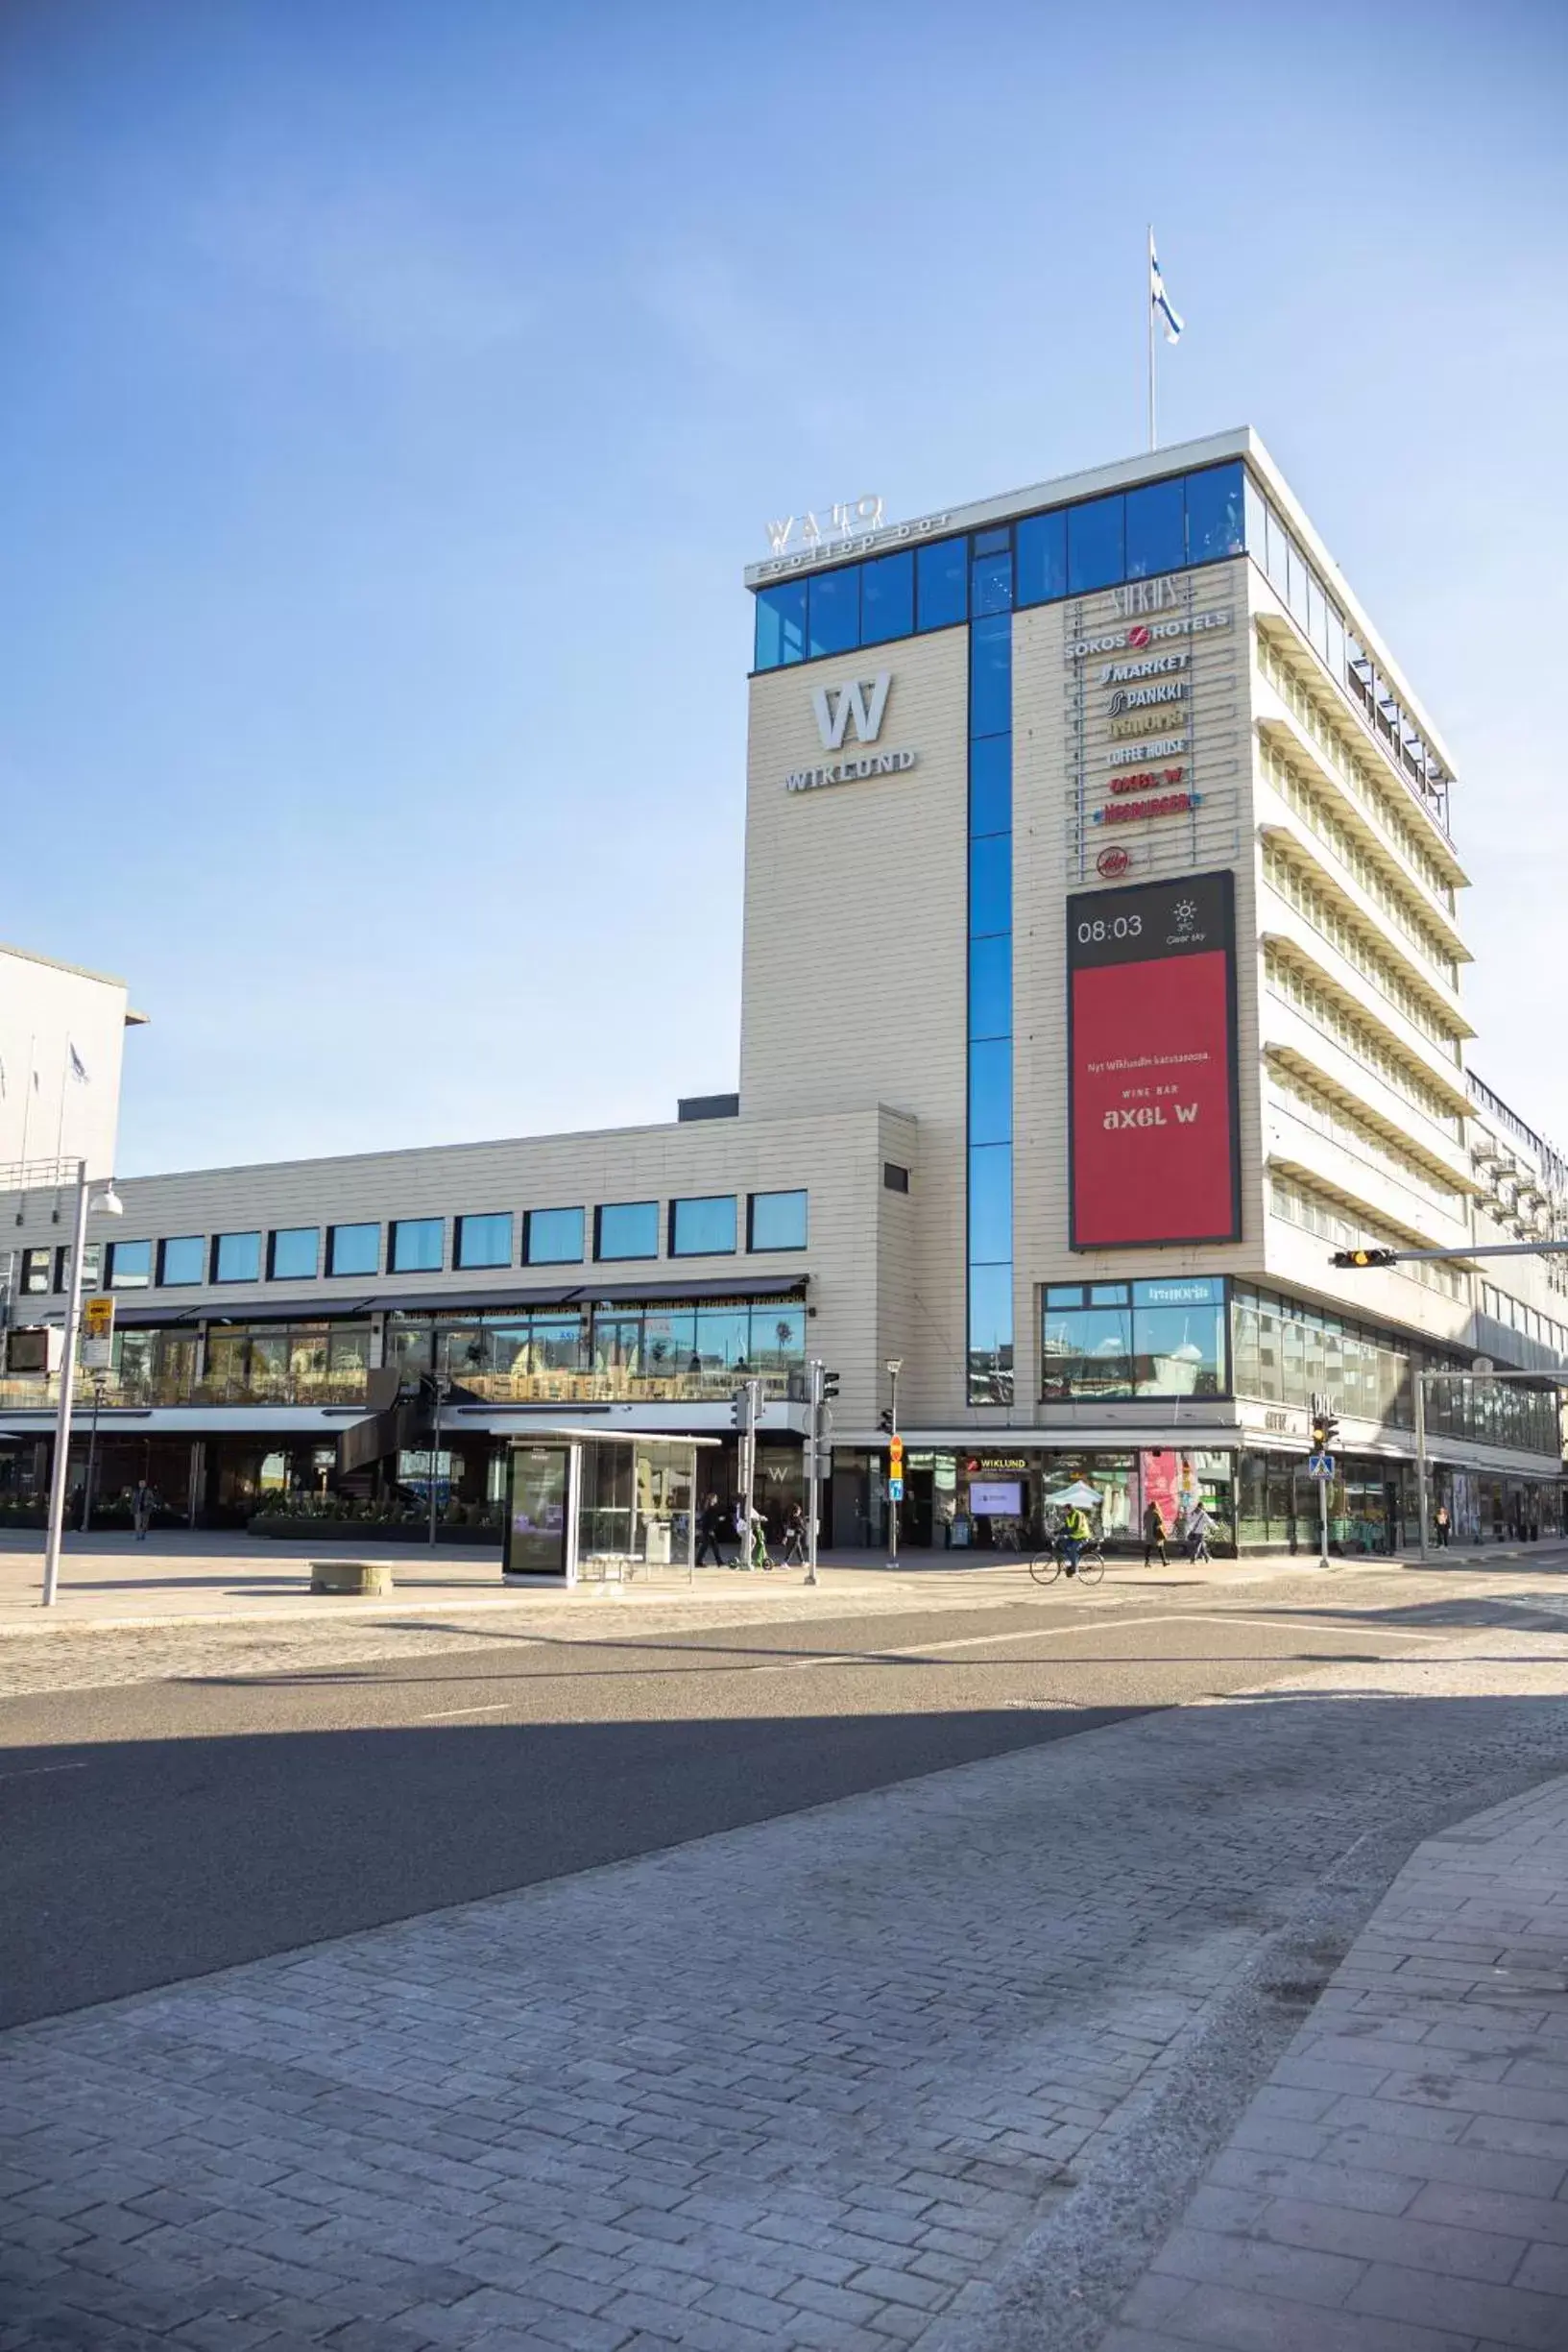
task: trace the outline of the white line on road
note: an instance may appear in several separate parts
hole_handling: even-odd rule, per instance
[[[421,1723],[436,1722],[510,1711],[513,1702],[439,1711],[410,1718],[410,1722]]]
[[[84,1760],[46,1766],[25,1768],[19,1771],[0,1773],[0,1781],[19,1780],[25,1778],[78,1771],[87,1768]]]
[[[1296,1619],[1221,1613],[1162,1612],[1143,1616],[1117,1616],[1110,1629],[1093,1621],[1077,1624],[1029,1628],[920,1644],[796,1658],[740,1669],[754,1674],[803,1671],[842,1664],[856,1664],[942,1654],[966,1648],[1026,1640],[1049,1640],[1061,1637],[1126,1631],[1140,1626],[1194,1623],[1214,1628],[1231,1624],[1253,1624],[1287,1632],[1340,1631],[1371,1634],[1381,1638],[1437,1641],[1452,1638],[1456,1628],[1440,1633],[1367,1626],[1321,1627]]]

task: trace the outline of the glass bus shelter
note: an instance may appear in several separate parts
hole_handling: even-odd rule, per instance
[[[694,1573],[698,1455],[703,1448],[717,1448],[717,1439],[619,1430],[556,1427],[535,1429],[512,1440],[508,1452],[503,1581],[567,1587],[590,1580],[623,1580],[660,1570]]]

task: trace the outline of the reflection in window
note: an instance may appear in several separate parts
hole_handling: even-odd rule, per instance
[[[852,649],[859,643],[859,568],[854,565],[814,574],[808,584],[808,653],[811,658]]]
[[[525,1263],[532,1265],[580,1262],[584,1254],[585,1212],[581,1207],[529,1210],[525,1222],[523,1254]]]
[[[806,1346],[805,1308],[797,1304],[755,1302],[751,1311],[750,1366],[755,1372],[786,1371],[804,1362]]]
[[[1011,932],[1011,865],[1012,846],[1010,834],[1001,834],[970,842],[970,931],[972,937],[980,937]]]
[[[694,1353],[703,1373],[749,1370],[750,1317],[746,1308],[703,1310],[696,1313]]]
[[[970,1050],[969,1137],[972,1145],[1010,1143],[1012,1131],[1012,1108],[1011,1090],[1012,1061],[1010,1038],[974,1043]]]
[[[1184,569],[1186,557],[1184,483],[1178,478],[1146,484],[1125,493],[1125,570],[1127,578],[1148,577]]]
[[[1133,1290],[1136,1389],[1139,1395],[1215,1396],[1226,1394],[1224,1283],[1217,1278],[1139,1282]]]
[[[319,1227],[277,1228],[270,1235],[268,1277],[275,1280],[312,1279],[317,1275],[319,1251]]]
[[[509,1212],[461,1216],[457,1219],[454,1239],[454,1266],[460,1270],[510,1266],[513,1261],[513,1219]]]
[[[973,838],[1010,831],[1012,812],[1012,740],[1010,732],[973,741],[970,749],[970,832]]]
[[[108,1286],[111,1289],[147,1288],[151,1282],[153,1249],[151,1240],[111,1243],[108,1249]]]
[[[736,1206],[735,1195],[676,1200],[670,1203],[669,1253],[678,1256],[734,1253],[736,1246]]]
[[[205,1237],[198,1235],[164,1239],[159,1245],[158,1261],[158,1282],[161,1287],[200,1285],[204,1279],[205,1249]]]
[[[961,622],[967,618],[967,540],[960,538],[922,546],[917,552],[917,627],[922,632]]]
[[[1047,1399],[1130,1397],[1133,1392],[1132,1317],[1130,1307],[1055,1307],[1048,1303],[1044,1316],[1042,1396]]]
[[[218,1234],[215,1238],[213,1249],[213,1282],[254,1282],[260,1279],[261,1234],[257,1231]]]
[[[1123,577],[1124,501],[1120,493],[1068,510],[1068,593],[1077,594],[1113,585]]]
[[[441,1271],[444,1264],[444,1220],[439,1218],[395,1220],[391,1225],[388,1263],[390,1273],[410,1273]]]
[[[968,1370],[970,1401],[977,1403],[1011,1403],[1013,1396],[1013,1347],[1012,1268],[1010,1264],[972,1265],[969,1270]]]
[[[1192,473],[1186,477],[1187,561],[1194,566],[1244,552],[1247,543],[1243,502],[1244,468],[1238,462]],[[1261,537],[1254,551],[1262,555]]]
[[[971,1039],[1004,1038],[1011,1035],[1012,989],[1012,940],[1008,933],[971,940],[969,954],[969,1019]]]
[[[374,1223],[357,1223],[330,1226],[327,1230],[327,1272],[330,1276],[374,1275],[379,1273],[380,1225]]]
[[[756,594],[756,636],[755,667],[760,671],[798,663],[805,659],[807,598],[807,583],[799,578],[762,589]]]
[[[48,1247],[26,1249],[23,1253],[21,1289],[24,1295],[47,1294],[50,1287],[51,1264],[52,1251]]]
[[[1010,531],[1005,527],[975,534],[972,545],[971,588],[971,615],[975,617],[1009,612],[1013,602],[1013,573]]]
[[[976,1263],[1003,1263],[1012,1255],[1012,1152],[1006,1144],[974,1147],[969,1157],[969,1226],[971,1258]]]
[[[914,633],[914,556],[911,550],[866,562],[861,568],[861,643],[867,645],[888,642]]]
[[[595,1258],[601,1260],[652,1259],[659,1255],[659,1203],[655,1200],[603,1204],[595,1212]]]
[[[749,1200],[748,1247],[752,1251],[804,1249],[808,1241],[808,1195],[804,1189],[752,1194]]]
[[[1067,594],[1066,523],[1065,509],[1027,518],[1016,524],[1016,602],[1021,607],[1061,598]]]
[[[1011,665],[1011,614],[1004,613],[975,621],[971,630],[970,731],[973,738],[1008,734],[1012,723]]]

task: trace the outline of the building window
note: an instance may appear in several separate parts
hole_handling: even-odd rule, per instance
[[[258,1281],[260,1277],[260,1258],[261,1237],[259,1231],[220,1234],[214,1238],[212,1252],[212,1279],[215,1283]]]
[[[268,1255],[268,1278],[274,1280],[315,1279],[318,1270],[319,1247],[319,1227],[278,1228],[270,1234]]]
[[[814,574],[808,584],[808,648],[810,658],[854,649],[859,643],[860,612],[860,591],[859,567],[854,565]]]
[[[914,633],[914,552],[906,551],[866,562],[861,569],[861,643],[869,645],[892,641]]]
[[[509,1267],[513,1261],[513,1220],[510,1213],[488,1213],[480,1215],[459,1217],[456,1221],[454,1240],[454,1266],[464,1270],[495,1267]]]
[[[110,1243],[108,1249],[108,1285],[109,1289],[146,1288],[151,1283],[154,1244],[147,1240]]]
[[[94,1241],[84,1246],[83,1265],[83,1293],[91,1293],[99,1289],[105,1246]],[[71,1250],[68,1245],[56,1249],[54,1288],[57,1295],[64,1294],[69,1290]]]
[[[882,1179],[884,1189],[907,1195],[910,1189],[910,1171],[898,1163],[883,1163]]]
[[[1066,510],[1059,511],[1026,518],[1016,524],[1016,603],[1021,607],[1062,598],[1067,594]]]
[[[804,1249],[808,1243],[808,1193],[805,1189],[752,1194],[748,1201],[748,1249],[753,1251]]]
[[[203,1282],[205,1257],[205,1241],[203,1235],[164,1239],[158,1246],[157,1281],[159,1287],[199,1285]]]
[[[967,618],[967,540],[959,538],[923,546],[917,551],[917,628],[922,632],[960,623]]]
[[[1148,577],[1182,570],[1187,562],[1186,549],[1184,484],[1179,477],[1143,485],[1125,494],[1125,570],[1128,579]]]
[[[531,1210],[525,1216],[523,1254],[524,1263],[532,1265],[580,1262],[584,1255],[585,1213],[582,1207]]]
[[[1068,584],[1070,595],[1088,593],[1119,583],[1124,576],[1124,498],[1120,493],[1068,510]]]
[[[327,1272],[330,1276],[361,1276],[377,1274],[380,1270],[380,1227],[378,1223],[356,1223],[333,1225],[327,1228]]]
[[[736,1204],[735,1195],[676,1200],[669,1204],[669,1255],[674,1256],[692,1256],[734,1253],[736,1247]]]
[[[655,1200],[604,1204],[595,1209],[594,1258],[601,1261],[657,1258],[659,1251],[659,1203]]]
[[[968,1395],[973,1404],[1008,1403],[1014,1394],[1012,1206],[1012,682],[1011,556],[1004,574],[991,568],[1003,557],[987,533],[975,540],[975,610],[981,615],[971,623],[967,816],[969,839],[968,955],[969,962],[966,1229]]]
[[[1043,1399],[1063,1401],[1142,1397],[1215,1397],[1229,1394],[1224,1281],[1221,1277],[1173,1277],[1129,1283],[1051,1286],[1046,1291],[1043,1315]]]
[[[755,668],[760,672],[802,662],[806,654],[807,582],[799,578],[763,589],[756,594],[756,619]]]
[[[439,1217],[393,1221],[390,1230],[388,1273],[440,1272],[444,1266],[445,1222]]]
[[[1010,530],[1004,527],[975,534],[972,544],[971,575],[971,614],[976,618],[1010,611],[1013,603],[1013,571]]]
[[[49,1247],[25,1249],[22,1254],[21,1291],[25,1295],[47,1294],[50,1288],[52,1251]]]

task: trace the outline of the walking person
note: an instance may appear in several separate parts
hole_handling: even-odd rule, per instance
[[[1187,1516],[1187,1545],[1190,1564],[1210,1563],[1209,1539],[1215,1528],[1215,1521],[1201,1499]]]
[[[1451,1533],[1451,1516],[1446,1503],[1439,1503],[1435,1515],[1435,1529],[1437,1547],[1444,1549],[1449,1547]]]
[[[143,1543],[146,1540],[155,1506],[155,1495],[150,1486],[144,1479],[138,1481],[132,1495],[132,1519],[135,1540]]]
[[[807,1527],[803,1506],[797,1501],[790,1503],[785,1512],[781,1565],[807,1564]]]
[[[1168,1539],[1168,1528],[1158,1501],[1151,1498],[1145,1511],[1143,1527],[1144,1540],[1144,1564],[1146,1568],[1150,1566],[1153,1552],[1157,1549],[1162,1566],[1169,1566]]]
[[[725,1530],[725,1516],[716,1492],[711,1491],[706,1497],[699,1517],[699,1542],[696,1557],[696,1566],[706,1565],[706,1555],[712,1549],[714,1565],[721,1568],[726,1565],[721,1547],[721,1536]]]

